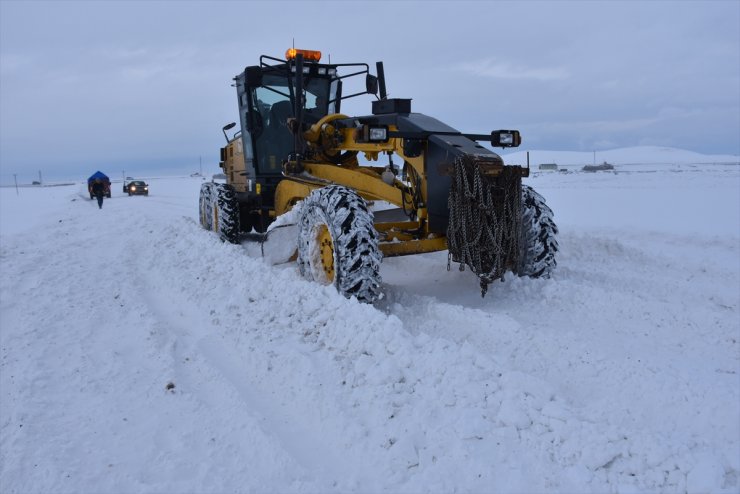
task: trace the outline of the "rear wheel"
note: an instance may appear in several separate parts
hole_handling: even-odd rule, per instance
[[[519,264],[517,272],[518,276],[528,276],[532,278],[548,278],[556,265],[555,255],[559,247],[556,237],[558,229],[553,219],[553,213],[542,196],[529,186],[522,185],[522,202],[520,248]]]
[[[222,240],[232,243],[239,243],[240,218],[239,207],[234,189],[230,185],[208,182],[201,185],[199,201],[199,215],[200,223],[203,228],[217,232]]]
[[[234,189],[230,186],[225,184],[214,184],[212,199],[215,203],[213,208],[214,216],[213,230],[217,232],[222,240],[232,243],[239,243],[239,208]]]
[[[378,236],[373,224],[373,215],[367,208],[365,201],[355,192],[345,187],[334,185],[314,190],[303,202],[300,214],[300,228],[298,252],[298,262],[301,273],[307,279],[327,285],[332,284],[341,293],[347,297],[355,296],[360,302],[372,303],[381,297],[380,287],[381,279],[379,272],[382,255],[378,246]]]
[[[213,230],[213,221],[214,217],[212,195],[213,197],[213,189],[214,183],[208,182],[201,185],[199,200],[199,215],[200,225],[207,230]]]

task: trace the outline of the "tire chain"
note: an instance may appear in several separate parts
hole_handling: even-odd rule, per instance
[[[382,297],[380,270],[382,254],[378,247],[378,235],[373,224],[374,219],[365,202],[355,191],[342,186],[333,185],[314,190],[304,201],[301,211],[301,232],[299,236],[298,255],[298,264],[302,275],[310,280],[314,279],[311,266],[312,253],[310,252],[313,229],[316,225],[324,224],[328,228],[334,243],[336,260],[334,284],[339,292],[348,297],[355,295],[360,302],[372,303]]]
[[[521,178],[514,167],[504,167],[502,172],[496,177],[486,177],[481,170],[481,165],[486,163],[486,157],[462,155],[455,160],[448,199],[449,219],[447,232],[448,256],[448,271],[452,261],[458,262],[460,271],[464,271],[466,265],[478,276],[481,289],[481,296],[485,296],[489,284],[498,279],[502,279],[507,267],[517,265],[521,224]]]
[[[238,205],[233,187],[226,184],[214,184],[212,200],[215,207],[218,211],[219,222],[218,227],[218,231],[220,238],[224,241],[235,244],[239,243],[239,212]]]
[[[199,199],[199,213],[201,226],[207,230],[216,231],[222,240],[232,243],[239,243],[239,217],[238,206],[233,188],[229,185],[210,182],[202,184]],[[214,211],[219,219],[217,225],[214,221]]]
[[[549,278],[551,272],[557,265],[555,255],[559,249],[557,238],[558,230],[553,218],[553,213],[543,197],[530,186],[522,185],[522,231],[521,254],[518,272],[519,276],[528,276],[532,278]]]

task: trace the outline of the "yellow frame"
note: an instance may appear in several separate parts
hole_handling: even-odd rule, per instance
[[[403,190],[406,186],[397,180],[391,186],[381,179],[382,167],[359,166],[354,156],[349,163],[338,165],[334,163],[306,161],[302,162],[303,172],[299,175],[286,175],[276,188],[273,215],[278,216],[288,211],[299,201],[308,196],[313,189],[332,184],[339,184],[355,190],[368,201],[385,201],[399,208],[405,208]],[[374,223],[382,238],[380,248],[386,257],[447,250],[446,237],[428,231],[426,208],[419,208],[414,212],[417,220],[399,223]],[[421,180],[421,202],[427,204],[426,177],[424,171],[423,153],[420,157],[408,157],[404,155],[402,139],[392,138],[384,143],[370,143],[357,141],[357,129],[345,128],[340,131],[342,141],[331,146],[332,150],[362,152],[369,161],[376,161],[381,153],[391,152],[396,154],[412,167]],[[241,173],[246,169],[240,137],[227,144],[224,171],[237,191],[246,192],[248,183]],[[303,134],[306,142],[321,154],[321,148],[318,143],[323,139],[335,140],[336,130],[332,123],[334,120],[350,118],[342,114],[331,114],[324,117]],[[390,131],[398,130],[392,125]]]

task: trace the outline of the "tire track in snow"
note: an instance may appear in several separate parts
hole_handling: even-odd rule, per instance
[[[147,448],[140,466],[141,480],[146,488],[156,488],[164,478],[178,478],[184,491],[198,485],[208,489],[217,489],[220,481],[226,490],[236,476],[249,476],[252,483],[264,478],[267,485],[290,491],[301,485],[314,485],[314,489],[325,490],[326,486],[321,483],[314,484],[314,475],[293,459],[291,449],[276,449],[270,424],[261,423],[262,416],[255,415],[254,404],[245,400],[237,381],[230,382],[231,375],[224,375],[218,365],[219,357],[212,358],[204,348],[210,348],[224,359],[230,354],[216,340],[219,336],[211,321],[186,296],[191,294],[181,282],[191,263],[203,261],[190,253],[177,250],[182,247],[180,235],[206,234],[188,217],[161,217],[159,213],[150,214],[150,206],[142,203],[135,207],[138,214],[130,216],[119,225],[125,231],[138,228],[138,235],[133,235],[124,242],[125,248],[120,260],[127,269],[125,281],[129,285],[126,292],[135,297],[128,304],[137,309],[126,316],[130,324],[142,327],[148,334],[150,358],[163,368],[159,374],[162,393],[173,397],[162,409],[175,425],[156,429],[152,435],[154,448]],[[196,451],[207,461],[181,465],[181,451]],[[167,394],[163,385],[169,381],[175,387]],[[170,207],[166,202],[157,198],[158,207]],[[204,413],[213,419],[206,422],[198,420]],[[166,265],[172,269],[163,271],[161,265]],[[216,248],[225,246],[216,240]]]
[[[175,379],[182,382],[210,408],[217,408],[224,398],[219,391],[219,383],[228,383],[236,403],[232,406],[249,417],[265,436],[276,438],[283,447],[283,451],[295,459],[305,472],[313,472],[309,478],[333,478],[336,482],[347,477],[347,472],[353,472],[352,484],[371,485],[373,480],[362,475],[321,433],[322,427],[315,413],[307,413],[300,409],[310,403],[284,401],[259,383],[270,380],[269,354],[260,356],[258,351],[243,355],[236,353],[231,334],[224,334],[224,326],[233,322],[221,321],[214,312],[224,305],[218,301],[206,299],[201,303],[193,293],[199,285],[188,287],[163,287],[159,280],[183,275],[170,272],[171,265],[161,269],[155,259],[142,259],[138,267],[138,276],[142,289],[146,290],[149,309],[157,315],[158,325],[166,333],[160,337],[167,340],[172,347]],[[195,228],[199,247],[211,249],[218,253],[197,259],[179,251],[182,269],[205,273],[211,277],[211,283],[217,282],[225,268],[211,269],[217,263],[232,262],[236,265],[242,262],[243,253],[236,247],[224,244],[188,219],[163,228],[164,237],[177,238],[182,234],[182,229],[190,230],[190,236]],[[315,369],[309,356],[299,349],[292,357],[301,359],[303,371],[307,373],[319,373],[321,369]],[[245,365],[245,358],[261,361],[263,365]],[[213,376],[209,381],[215,388],[211,390],[201,374]],[[242,308],[232,304],[227,306],[228,310],[243,312]],[[247,326],[236,331],[250,331]],[[229,289],[225,278],[223,289]],[[193,267],[192,263],[202,263]],[[241,314],[236,314],[237,322]]]
[[[27,483],[18,490],[56,490],[75,482],[94,481],[104,471],[110,479],[111,473],[102,462],[116,462],[116,438],[109,433],[124,411],[118,408],[117,394],[124,393],[117,378],[124,363],[118,358],[122,343],[117,322],[122,320],[120,274],[116,268],[121,246],[104,236],[106,228],[98,226],[101,212],[84,202],[71,200],[49,218],[40,241],[37,231],[18,235],[8,249],[24,253],[12,256],[16,263],[3,265],[3,298],[20,301],[16,307],[3,307],[3,345],[18,351],[17,341],[31,341],[17,361],[21,367],[9,370],[19,395],[23,397],[16,409],[21,411],[22,424],[10,433],[10,440],[24,443],[22,447],[10,448],[23,453],[4,464],[5,470],[28,469]],[[66,431],[79,428],[79,424],[85,424],[79,435],[70,441]],[[79,468],[80,463],[87,463],[87,468]],[[23,362],[38,364],[25,367]],[[19,279],[19,284],[5,285]],[[25,431],[35,431],[30,437]],[[106,483],[98,478],[102,488]]]
[[[163,195],[161,201],[107,201],[102,213],[113,219],[101,244],[116,261],[110,272],[121,279],[98,284],[97,294],[112,314],[110,332],[73,328],[64,336],[88,340],[78,352],[94,354],[86,368],[109,371],[93,381],[71,380],[73,386],[89,386],[102,396],[85,401],[110,417],[81,416],[98,439],[70,422],[67,433],[46,434],[53,445],[45,449],[27,441],[26,431],[3,429],[3,448],[12,442],[22,452],[17,463],[3,463],[3,474],[13,477],[37,457],[55,468],[34,475],[31,491],[66,485],[147,491],[228,491],[247,486],[256,490],[307,491],[389,490],[452,491],[463,485],[470,491],[684,491],[711,485],[719,492],[736,491],[738,471],[732,399],[737,396],[736,376],[716,371],[737,369],[736,323],[737,309],[729,283],[737,280],[738,269],[718,263],[737,254],[737,243],[687,242],[676,257],[661,254],[677,236],[621,235],[564,232],[560,271],[550,282],[514,279],[492,286],[486,299],[479,299],[475,281],[468,273],[446,272],[444,255],[433,272],[427,257],[386,259],[386,268],[408,270],[400,284],[387,277],[389,316],[298,280],[291,268],[270,268],[244,258],[238,247],[222,245],[196,225],[196,207]],[[310,472],[298,457],[309,439],[293,436],[284,441],[274,433],[273,408],[281,418],[300,423],[343,459],[343,479],[333,485],[326,470]],[[13,306],[2,314],[22,326],[71,319],[60,309],[46,303],[49,319],[30,311],[37,283],[21,286],[30,300],[11,297]],[[50,229],[26,238],[27,246],[46,238],[41,254],[10,273],[29,273],[51,250],[85,252],[85,245],[47,236],[63,232]],[[55,294],[65,270],[49,267],[48,286],[36,294],[63,304],[81,301],[88,295]],[[47,360],[54,346],[68,348],[61,331],[56,341],[41,333],[47,354],[37,344],[28,355],[5,352],[2,361],[12,368],[11,358]],[[129,431],[151,436],[151,441],[123,440],[136,454],[117,444],[123,439],[102,430],[105,426],[119,434]],[[92,255],[88,264],[74,254],[81,274],[109,263]],[[38,399],[51,383],[40,379],[21,399]],[[122,453],[130,461],[111,470],[100,462]],[[4,426],[33,409],[13,404],[14,416],[3,415]],[[36,414],[37,423],[59,423],[60,416]],[[121,420],[122,409],[135,428],[123,429],[112,421]],[[147,412],[128,410],[126,401],[147,405]],[[32,341],[3,327],[1,332],[25,343]],[[103,218],[98,210],[85,203],[88,218]],[[53,359],[45,369],[72,369]],[[162,384],[172,378],[176,393],[166,393]],[[64,485],[67,470],[83,477]],[[2,251],[15,261],[17,243]],[[88,238],[74,225],[71,237]],[[18,288],[5,283],[2,296]],[[460,477],[462,472],[480,476],[475,480]],[[77,461],[59,459],[59,451]],[[80,315],[90,307],[79,302]],[[152,395],[143,400],[139,388]]]

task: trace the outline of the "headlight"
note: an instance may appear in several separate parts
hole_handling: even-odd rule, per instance
[[[369,140],[372,142],[382,142],[387,141],[387,128],[383,127],[371,127],[369,130]]]
[[[358,142],[383,143],[388,141],[388,127],[384,125],[362,125],[362,127],[358,128],[357,139]]]
[[[133,192],[134,191],[136,190],[136,186],[130,186],[130,188]]]

